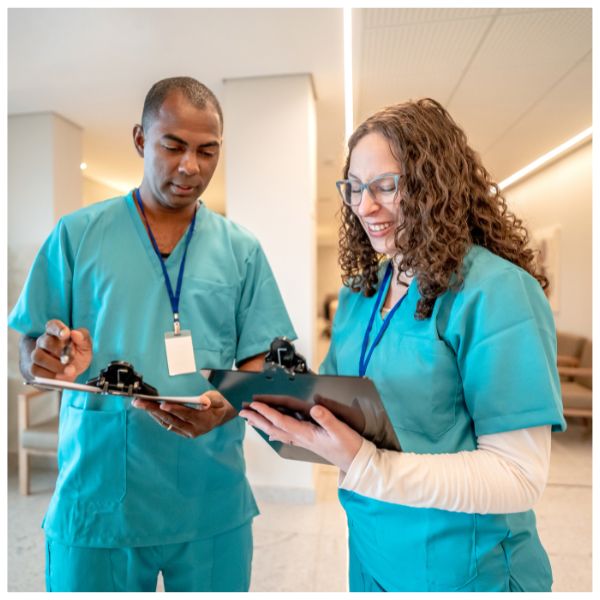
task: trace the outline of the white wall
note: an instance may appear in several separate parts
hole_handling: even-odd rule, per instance
[[[9,116],[7,124],[8,192],[8,241],[9,249],[31,245],[38,247],[48,234],[48,225],[53,219],[53,163],[49,154],[53,145],[53,123],[46,113],[35,115]],[[39,154],[44,153],[43,160]]]
[[[226,146],[225,153],[227,216],[252,231],[259,239],[272,268],[298,335],[297,347],[311,363],[314,352],[316,291],[315,286],[316,262],[315,206],[316,198],[316,112],[311,78],[307,75],[233,79],[225,81]]]
[[[304,74],[226,80],[224,85],[226,205],[227,216],[250,230],[258,237],[270,263],[298,337],[296,347],[313,367],[316,354],[316,242],[315,219],[316,187],[316,121],[315,100],[311,77]],[[296,488],[296,493],[310,500],[314,495],[312,469],[310,464],[280,459],[252,429],[248,428],[245,444],[248,479],[259,494],[265,490],[279,497],[291,487]]]
[[[59,115],[48,113],[9,116],[8,120],[7,136],[8,180],[7,212],[8,220],[8,304],[9,310],[16,300],[34,257],[41,245],[60,216],[81,207],[82,179],[80,168],[81,154],[81,129]]]
[[[510,209],[523,219],[529,230],[534,231],[559,226],[559,247],[558,276],[559,308],[555,315],[556,326],[559,330],[592,337],[592,143],[589,142],[536,174],[507,189],[505,193]]]
[[[83,179],[83,193],[82,197],[84,206],[88,206],[88,205],[124,194],[124,192],[92,179],[84,176]]]
[[[64,215],[81,208],[82,204],[82,184],[83,176],[80,168],[82,155],[82,143],[83,129],[59,115],[53,114],[53,145],[52,149],[53,169],[53,196],[52,205],[54,222]]]
[[[337,295],[342,285],[341,274],[341,270],[338,264],[338,248],[336,239],[336,243],[327,244],[319,244],[317,252],[317,307],[319,316],[323,316],[324,303],[325,297],[333,293]]]

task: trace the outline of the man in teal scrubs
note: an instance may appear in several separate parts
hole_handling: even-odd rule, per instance
[[[259,243],[249,232],[207,209],[198,199],[210,182],[220,155],[223,121],[219,102],[209,89],[192,78],[178,77],[156,82],[146,97],[141,124],[133,129],[134,144],[145,164],[141,186],[128,194],[90,206],[62,218],[39,251],[20,297],[9,318],[9,325],[22,333],[21,370],[26,379],[36,376],[83,382],[96,375],[113,360],[125,360],[163,395],[199,396],[210,389],[199,369],[222,368],[259,369],[274,336],[296,338],[272,273]],[[245,425],[225,399],[210,390],[203,398],[210,407],[203,411],[185,406],[65,391],[61,404],[57,486],[43,523],[47,549],[46,579],[48,591],[155,591],[158,572],[162,572],[166,591],[248,591],[252,553],[251,523],[258,510],[246,478],[242,446]]]

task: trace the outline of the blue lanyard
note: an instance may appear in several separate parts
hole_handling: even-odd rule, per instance
[[[165,281],[173,313],[174,325],[174,331],[177,336],[180,332],[179,309],[179,304],[184,270],[187,252],[195,226],[196,214],[196,208],[186,235],[184,254],[180,265],[175,295],[174,294],[166,266],[146,216],[139,189],[135,189],[135,196],[139,206],[147,228],[154,250],[159,259],[162,268]]]
[[[369,349],[369,339],[376,314],[378,310],[388,281],[391,277],[393,270],[391,260],[387,268],[376,299],[367,329],[364,336],[361,350],[361,354],[359,362],[359,374],[362,378],[365,374],[372,355],[375,348],[378,344],[383,336],[394,314],[401,305],[408,293],[401,297],[389,312],[386,317],[375,339]]]

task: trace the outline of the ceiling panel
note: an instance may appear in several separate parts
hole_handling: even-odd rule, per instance
[[[361,25],[356,110],[358,122],[384,105],[430,95],[445,104],[455,119],[466,131],[471,145],[482,154],[489,169],[499,179],[504,178],[591,124],[592,112],[591,80],[592,16],[591,9],[550,9],[528,8],[486,9],[362,9],[359,16]]]
[[[590,10],[539,10],[522,13],[501,14],[494,23],[461,82],[448,107],[454,116],[465,126],[474,145],[484,153],[500,137],[538,103],[564,77],[591,51],[591,25]],[[554,121],[550,120],[545,127],[552,127]]]
[[[446,9],[436,8],[373,8],[362,10],[363,25],[365,29],[374,28],[398,27],[409,24],[420,24],[436,22],[446,22],[493,16],[499,9],[491,8],[450,8]]]
[[[535,108],[527,112],[521,120],[508,130],[489,148],[483,154],[484,164],[494,166],[494,175],[497,180],[501,180],[512,174],[542,155],[589,127],[592,123],[592,59],[590,54],[588,59],[584,61],[536,104]]]
[[[360,85],[357,115],[361,120],[382,106],[426,96],[432,97],[444,103],[460,79],[464,70],[489,27],[492,17],[487,16],[478,18],[441,21],[417,22],[397,28],[386,27],[364,29],[362,36],[363,46],[359,73]]]

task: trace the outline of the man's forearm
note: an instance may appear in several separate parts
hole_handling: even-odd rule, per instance
[[[262,371],[264,364],[266,353],[261,353],[263,354],[256,355],[245,360],[237,366],[240,371],[258,372]],[[222,422],[224,424],[237,416],[238,412],[230,403],[228,410]]]
[[[251,371],[258,372],[262,371],[264,364],[264,360],[267,353],[262,353],[249,358],[238,364],[238,369],[241,371]]]

